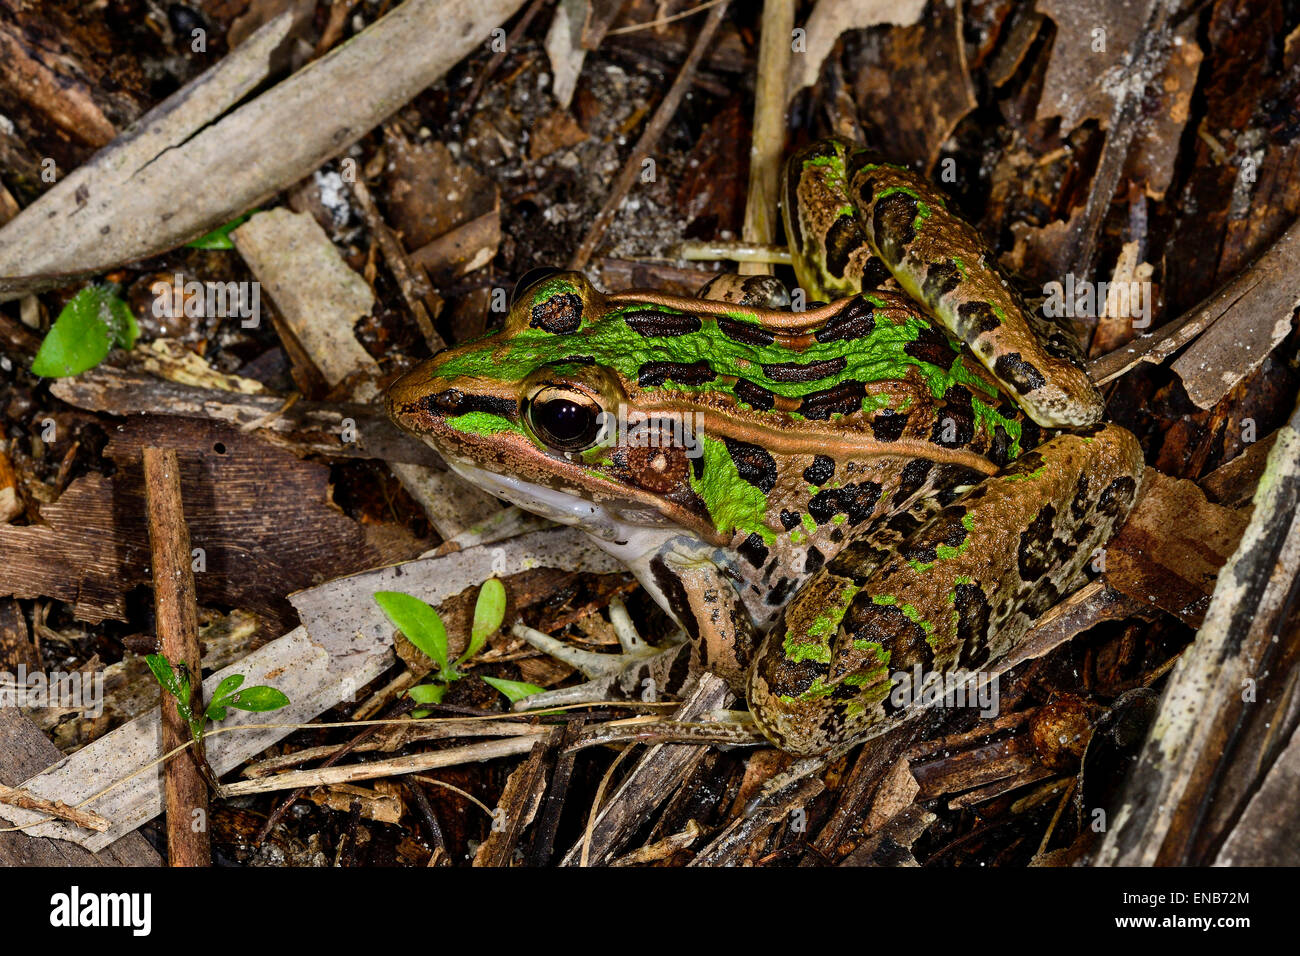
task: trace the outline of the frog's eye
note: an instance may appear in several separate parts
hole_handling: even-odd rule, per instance
[[[547,386],[537,392],[529,402],[527,413],[529,422],[536,435],[549,446],[559,451],[579,451],[590,447],[596,443],[600,428],[601,407],[589,396],[574,389],[557,386]]]
[[[535,268],[524,274],[516,284],[511,297],[511,304],[518,302],[524,292],[541,281],[562,271],[556,268],[548,267]]]

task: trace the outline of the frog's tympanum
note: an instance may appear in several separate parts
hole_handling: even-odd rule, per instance
[[[1027,309],[980,238],[924,179],[843,142],[822,140],[789,160],[783,212],[797,278],[811,305],[791,312],[781,283],[764,276],[711,284],[698,299],[641,291],[604,294],[579,273],[553,273],[520,289],[502,329],[431,358],[392,385],[388,403],[394,420],[430,442],[458,472],[527,509],[581,528],[626,564],[691,639],[693,670],[708,669],[731,682],[770,741],[792,753],[815,753],[881,733],[924,705],[890,692],[903,675],[988,671],[1004,658],[1039,615],[1075,588],[1134,500],[1144,461],[1132,434],[1101,422],[1103,401],[1083,370],[1075,341]]]

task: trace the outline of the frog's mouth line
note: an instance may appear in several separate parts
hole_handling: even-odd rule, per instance
[[[639,530],[668,527],[672,524],[656,511],[643,508],[620,509],[613,504],[601,504],[578,494],[528,482],[514,476],[496,473],[467,462],[446,457],[447,464],[460,476],[491,494],[505,499],[526,510],[562,524],[578,527],[595,536],[612,542],[625,540]]]

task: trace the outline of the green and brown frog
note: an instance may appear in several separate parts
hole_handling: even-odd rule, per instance
[[[1075,341],[1028,310],[979,236],[925,180],[858,147],[829,139],[805,148],[787,163],[784,219],[799,285],[810,299],[830,302],[791,312],[771,278],[714,283],[698,299],[643,291],[602,294],[581,273],[553,273],[520,289],[501,330],[432,357],[393,384],[388,397],[392,418],[433,445],[458,472],[522,507],[580,528],[625,563],[691,639],[691,668],[720,674],[745,698],[756,723],[775,745],[793,753],[815,753],[881,733],[924,706],[891,693],[903,674],[978,673],[1004,658],[1038,616],[1082,583],[1093,556],[1128,514],[1144,461],[1135,437],[1119,426],[1100,424],[1104,403],[1084,371]]]

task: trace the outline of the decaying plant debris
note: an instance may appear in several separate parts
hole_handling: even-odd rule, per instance
[[[1295,220],[1300,207],[1300,22],[1288,4],[1149,0],[667,3],[650,0],[362,0],[354,3],[200,0],[168,7],[123,0],[63,10],[0,0],[0,676],[64,670],[107,688],[100,714],[48,702],[0,710],[0,816],[26,829],[0,833],[0,862],[156,864],[165,808],[156,688],[141,661],[164,631],[197,640],[208,695],[231,673],[284,690],[292,705],[272,714],[234,714],[204,747],[223,788],[201,843],[173,838],[173,862],[448,865],[1065,865],[1081,863],[1296,863],[1298,760],[1300,431]],[[478,586],[496,576],[508,593],[507,618],[465,672],[555,688],[579,678],[517,637],[514,621],[587,649],[617,649],[623,601],[642,637],[663,640],[674,628],[626,572],[581,536],[497,503],[387,421],[376,398],[421,357],[495,327],[512,283],[535,266],[569,264],[606,288],[650,287],[689,295],[729,262],[678,259],[683,241],[777,241],[778,163],[790,148],[827,133],[865,142],[933,177],[1035,293],[1066,274],[1145,288],[1140,321],[1071,316],[1114,420],[1140,437],[1149,467],[1141,496],[1098,578],[1045,614],[1000,678],[1000,714],[940,710],[850,751],[798,760],[718,718],[733,701],[724,682],[707,675],[682,702],[617,701],[522,717],[487,683],[461,678],[417,720],[407,691],[439,673],[425,652],[398,636],[370,596],[385,589],[420,594],[439,608],[453,656],[466,648]],[[28,371],[53,318],[89,280],[112,282],[137,319],[140,341],[78,376],[44,381]],[[196,308],[162,321],[153,302],[205,300],[210,285],[258,282],[262,322]],[[160,553],[179,574],[188,536],[196,606],[153,609]],[[249,212],[224,249],[183,246]],[[180,482],[159,492],[162,448]]]

